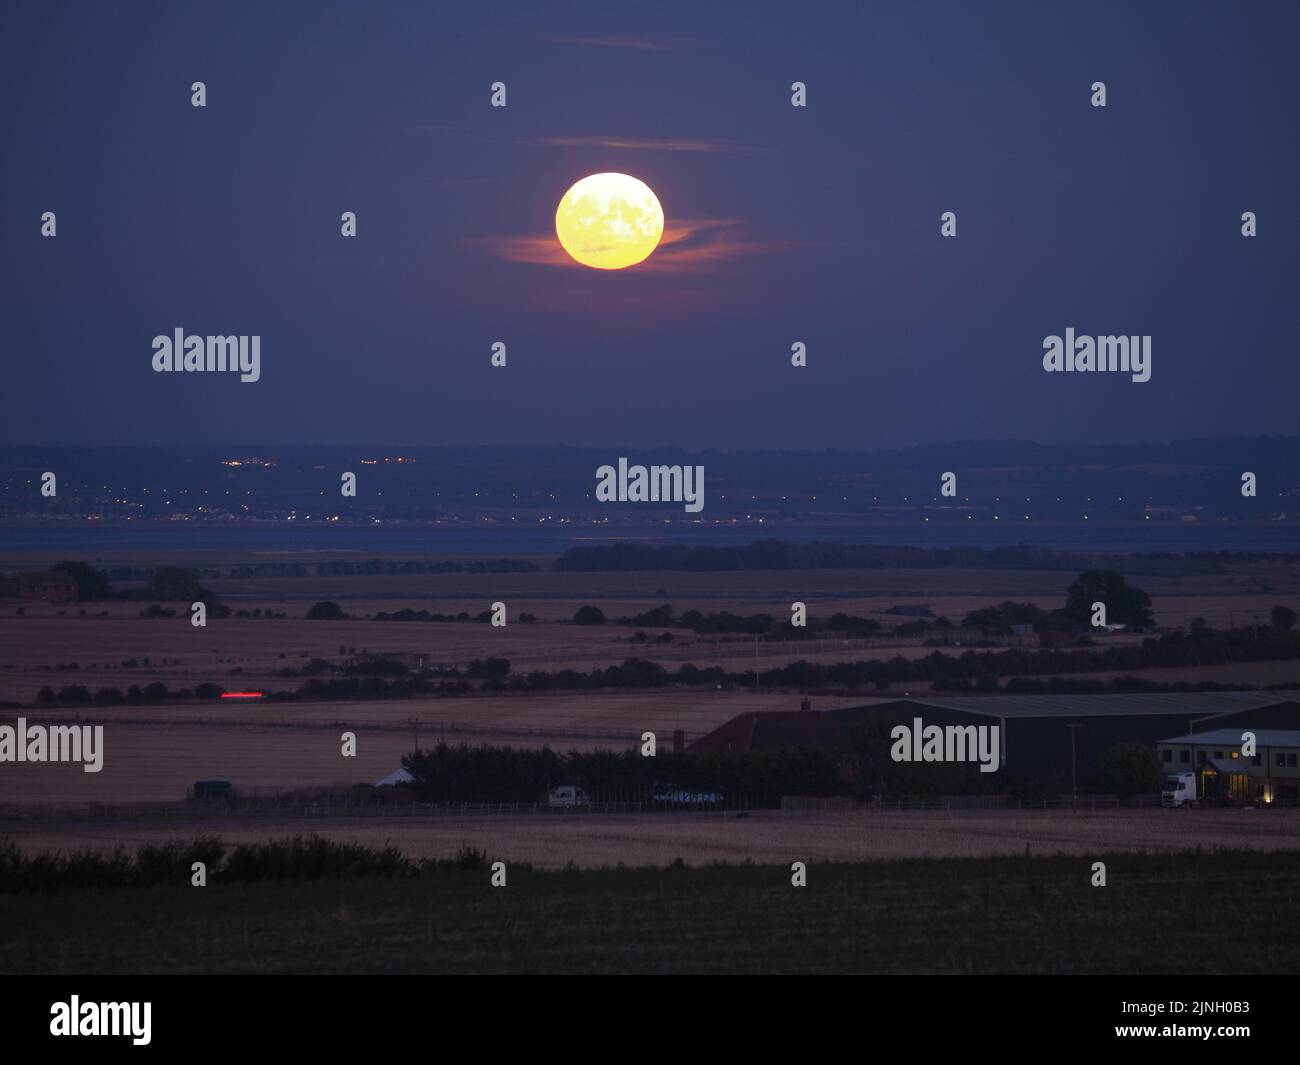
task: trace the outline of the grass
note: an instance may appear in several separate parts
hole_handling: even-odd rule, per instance
[[[492,888],[486,855],[466,850],[460,861],[440,862],[435,875],[387,876],[336,869],[321,876],[214,883],[203,889],[182,886],[87,889],[0,896],[0,971],[28,973],[181,972],[592,972],[1283,973],[1300,971],[1300,923],[1290,918],[1300,900],[1300,852],[1229,851],[1105,855],[1109,886],[1091,887],[1093,857],[1055,856],[809,864],[807,888],[791,887],[789,865],[727,865],[544,871],[509,864],[507,887]]]
[[[313,834],[241,843],[228,854],[220,838],[200,835],[191,842],[172,841],[139,845],[134,859],[120,846],[111,851],[84,850],[25,853],[10,840],[0,840],[0,894],[49,894],[75,890],[171,887],[188,882],[194,874],[195,863],[202,863],[207,881],[227,885],[272,881],[344,880],[430,876],[440,872],[481,870],[491,867],[488,852],[463,843],[452,859],[408,859],[396,846],[372,847],[354,842],[339,842]]]

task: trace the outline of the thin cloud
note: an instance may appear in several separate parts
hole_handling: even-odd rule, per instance
[[[518,237],[489,237],[467,238],[466,243],[472,247],[479,248],[500,259],[510,262],[560,266],[580,266],[563,250],[554,234]]]
[[[531,146],[599,148],[735,154],[747,154],[766,150],[724,141],[711,140],[630,138],[594,135],[590,136],[568,136],[517,138],[514,143]]]
[[[632,49],[658,52],[679,50],[695,43],[693,39],[646,36],[622,36],[618,35],[598,36],[583,36],[564,35],[547,37],[548,42],[583,46]]]
[[[564,147],[731,154],[750,154],[771,152],[775,149],[751,146],[724,140],[684,138],[658,139],[595,134],[591,135],[542,136],[508,138],[508,143],[537,147]],[[450,126],[420,123],[402,128],[412,132],[456,135],[478,143],[502,143],[506,138]]]
[[[719,265],[733,260],[794,250],[808,245],[802,242],[754,240],[743,235],[743,221],[732,219],[680,219],[667,224],[660,244],[648,259],[632,268],[639,273],[671,274],[678,273],[709,273]],[[582,271],[591,269],[574,261],[564,250],[555,236],[549,233],[512,237],[471,238],[468,243],[504,261],[560,267]]]

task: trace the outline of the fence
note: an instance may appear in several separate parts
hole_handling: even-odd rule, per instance
[[[169,803],[125,804],[13,805],[0,807],[0,821],[52,820],[61,821],[174,821],[179,822],[305,818],[343,818],[376,819],[453,815],[554,814],[574,813],[593,814],[638,813],[649,807],[639,802],[594,802],[564,806],[536,803],[457,802],[453,803],[373,803],[261,799],[253,800],[240,799],[228,802],[198,801]]]
[[[867,801],[846,797],[782,796],[781,810],[814,812],[919,811],[1005,810],[1023,811],[1068,809],[1089,810],[1161,807],[1160,795],[1140,795],[1122,799],[1112,795],[1082,795],[1075,797],[1067,795],[1032,799],[1003,795],[958,795],[954,796],[905,796],[891,797],[875,796]]]
[[[384,819],[409,817],[585,814],[676,813],[709,813],[723,817],[767,810],[791,813],[876,812],[954,812],[984,810],[1011,811],[1151,809],[1161,807],[1160,796],[1148,795],[1126,798],[1104,795],[1061,796],[1031,799],[1000,795],[976,796],[948,796],[874,797],[868,801],[841,796],[782,796],[778,800],[748,796],[725,796],[716,801],[592,801],[561,806],[543,802],[364,802],[326,795],[315,799],[267,796],[220,801],[124,804],[12,805],[0,806],[0,821],[174,821],[180,823],[229,820],[345,818]],[[1272,803],[1276,807],[1296,805],[1289,803]]]

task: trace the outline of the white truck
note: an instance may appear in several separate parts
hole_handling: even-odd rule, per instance
[[[586,792],[574,785],[563,785],[550,789],[546,804],[551,808],[570,808],[588,805],[590,800]]]
[[[1179,807],[1186,806],[1193,807],[1197,805],[1196,775],[1190,772],[1172,773],[1165,777],[1161,787],[1161,801],[1163,807]]]

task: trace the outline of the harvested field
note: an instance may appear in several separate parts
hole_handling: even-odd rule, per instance
[[[109,604],[110,617],[1,616],[0,625],[0,699],[30,705],[41,687],[81,684],[90,688],[144,686],[157,681],[175,689],[212,681],[227,688],[296,689],[304,678],[278,675],[283,670],[297,670],[315,657],[338,663],[354,651],[426,654],[430,664],[465,668],[474,658],[505,657],[515,672],[602,669],[632,657],[653,660],[672,670],[685,662],[740,671],[781,666],[800,659],[816,662],[922,657],[933,652],[918,636],[909,646],[875,646],[863,639],[757,642],[743,635],[699,635],[686,630],[645,629],[652,642],[632,642],[635,628],[621,625],[583,626],[564,623],[510,624],[501,629],[474,622],[307,621],[299,617],[272,620],[231,618],[211,621],[206,629],[192,628],[183,611],[174,619],[147,620],[125,614],[123,604]],[[1190,597],[1155,601],[1157,619],[1163,623],[1184,624],[1199,616],[1216,626],[1264,621],[1276,597]],[[812,615],[843,609],[866,616],[895,603],[928,603],[934,612],[960,620],[967,612],[1011,597],[1007,595],[962,599],[928,597],[865,602],[828,602],[804,594]],[[786,615],[791,599],[780,602],[739,605],[734,601],[706,608]],[[1095,649],[1140,640],[1140,636],[1121,634],[1096,638]],[[626,605],[628,615],[657,605],[649,600]],[[278,602],[274,609],[302,612],[302,603]],[[652,643],[661,630],[673,632],[672,644]],[[535,606],[510,602],[511,618]],[[1059,605],[1059,599],[1036,599],[1045,609]],[[700,608],[697,602],[678,600],[677,609]],[[1266,671],[1259,683],[1274,683],[1276,670]],[[564,605],[566,619],[585,600]],[[903,618],[875,615],[890,627]],[[1297,671],[1282,669],[1281,681],[1291,681]],[[375,606],[398,610],[400,604],[387,600]],[[434,605],[435,610],[460,609],[460,605]],[[466,604],[477,613],[485,602]],[[1211,673],[1194,679],[1222,679]]]
[[[116,724],[104,728],[104,767],[97,773],[86,773],[80,764],[41,763],[6,767],[0,778],[0,804],[26,804],[165,802],[182,800],[197,779],[229,779],[237,789],[251,793],[267,793],[299,787],[373,783],[400,765],[401,756],[411,750],[410,734],[357,730],[357,757],[341,757],[340,729],[272,729],[249,725],[178,727]]]
[[[79,765],[41,763],[7,766],[0,773],[0,804],[179,801],[196,779],[229,779],[238,790],[263,793],[337,784],[373,783],[396,768],[415,743],[410,718],[418,718],[422,746],[439,738],[459,742],[553,747],[557,749],[628,748],[649,728],[667,745],[674,729],[682,728],[691,742],[744,710],[797,709],[799,696],[779,693],[720,692],[507,696],[341,703],[261,704],[202,704],[22,711],[28,721],[75,721],[105,725],[104,769],[86,774]],[[340,756],[340,733],[347,728],[359,737],[355,759]],[[863,704],[869,699],[815,698],[815,710]],[[19,713],[6,710],[0,720],[11,724]]]
[[[589,573],[542,570],[533,573],[249,578],[203,577],[235,609],[270,608],[288,618],[214,619],[202,630],[188,624],[188,604],[167,604],[178,612],[174,619],[144,620],[141,601],[0,604],[0,699],[30,705],[41,686],[126,687],[161,682],[174,689],[211,681],[228,688],[294,689],[303,678],[276,676],[281,670],[298,668],[314,657],[338,661],[353,651],[424,653],[431,663],[464,668],[473,658],[508,657],[515,671],[572,669],[587,671],[641,656],[674,668],[685,661],[740,670],[781,665],[801,658],[816,662],[918,656],[931,652],[921,645],[873,648],[863,640],[758,644],[744,636],[705,636],[675,628],[672,644],[632,643],[633,628],[621,625],[581,626],[568,623],[579,606],[596,603],[611,620],[659,607],[787,616],[791,601],[807,602],[812,618],[840,611],[876,618],[889,628],[908,619],[882,612],[896,606],[922,606],[958,622],[970,611],[1011,599],[1050,609],[1060,606],[1075,573],[1067,570],[1001,570],[978,568]],[[1232,562],[1224,573],[1188,577],[1140,575],[1132,580],[1152,595],[1158,624],[1181,626],[1200,616],[1216,627],[1264,621],[1274,603],[1300,608],[1300,567],[1281,563]],[[220,571],[267,562],[301,561],[310,570],[317,556],[246,553],[163,554],[149,560],[118,551],[118,560],[141,564],[200,564]],[[495,601],[505,601],[511,623],[502,629],[479,623],[376,622],[364,615],[406,608],[477,615]],[[312,602],[334,599],[356,620],[306,621],[303,616]],[[1259,683],[1293,679],[1265,669]],[[538,616],[536,625],[517,622],[524,611]],[[96,565],[113,565],[112,557],[94,559]]]

